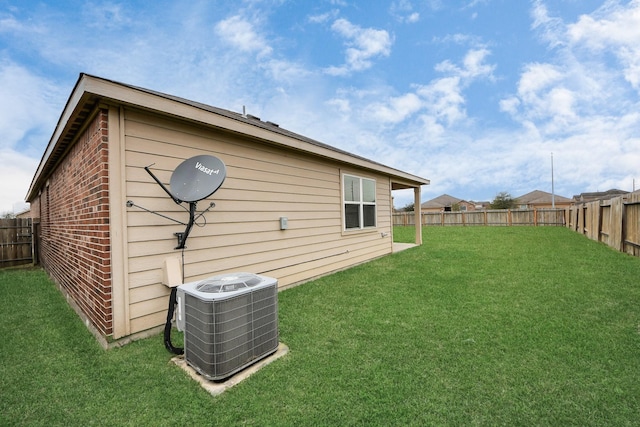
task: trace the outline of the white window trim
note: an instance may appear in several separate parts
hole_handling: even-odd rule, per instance
[[[341,200],[342,222],[342,226],[343,232],[353,232],[371,230],[375,230],[378,226],[377,193],[377,182],[375,179],[350,173],[342,173],[341,178]],[[345,184],[345,177],[349,177],[358,179],[360,186],[360,190],[359,192],[361,200],[356,202],[350,201],[346,201]],[[346,224],[347,222],[347,216],[345,210],[345,204],[359,205],[359,222],[360,226],[358,227],[347,228]],[[362,199],[364,194],[363,189],[363,181],[368,181],[373,182],[374,188],[374,195],[375,199],[374,202],[364,202]],[[364,206],[374,206],[374,217],[375,225],[371,226],[364,226]]]

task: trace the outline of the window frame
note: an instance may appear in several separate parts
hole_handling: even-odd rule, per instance
[[[341,173],[341,196],[342,226],[343,232],[352,232],[374,230],[378,228],[377,189],[377,183],[376,179],[351,173]],[[358,190],[357,192],[358,200],[347,200],[349,194],[346,190],[347,178],[357,180],[358,184]],[[358,227],[347,227],[348,223],[348,217],[353,214],[347,215],[347,205],[358,206]],[[365,195],[372,193],[369,191],[365,191],[365,182],[373,184],[373,201],[365,201]],[[365,213],[365,207],[373,206],[373,225],[365,225],[365,219],[370,217],[370,213]]]

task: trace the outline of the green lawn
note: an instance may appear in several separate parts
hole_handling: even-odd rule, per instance
[[[424,245],[362,265],[280,293],[280,339],[291,348],[289,354],[218,397],[211,397],[171,362],[160,335],[109,351],[103,351],[41,270],[0,270],[0,361],[0,425],[212,425],[299,426],[388,425],[632,426],[640,421],[640,260],[618,252],[561,227],[434,227],[424,229]],[[411,240],[413,229],[397,228],[396,240]]]

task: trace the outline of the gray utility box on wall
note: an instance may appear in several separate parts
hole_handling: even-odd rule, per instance
[[[177,289],[177,303],[178,307],[176,317],[178,330],[184,331],[184,352],[186,362],[207,379],[215,381],[222,380],[276,351],[279,343],[278,328],[278,312],[277,279],[249,273],[231,273],[180,285]]]

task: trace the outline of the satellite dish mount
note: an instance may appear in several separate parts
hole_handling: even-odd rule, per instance
[[[187,223],[182,222],[158,213],[139,207],[147,211],[163,217],[185,226],[185,232],[174,233],[178,240],[178,246],[174,249],[184,249],[188,237],[193,226],[199,218],[216,205],[212,201],[208,208],[196,216],[197,202],[207,198],[220,188],[226,177],[226,166],[219,158],[209,155],[199,155],[185,160],[173,171],[170,181],[170,188],[166,187],[153,173],[150,168],[154,164],[144,167],[146,171],[176,204],[189,203],[189,219]],[[127,201],[127,206],[137,206],[131,201]]]
[[[153,173],[150,169],[151,165],[144,167],[146,171],[176,204],[189,203],[189,221],[185,223],[161,214],[136,205],[130,200],[126,202],[127,207],[135,206],[149,212],[185,226],[184,232],[174,233],[178,240],[178,245],[175,249],[184,250],[188,236],[194,224],[199,225],[195,222],[216,205],[212,201],[208,208],[196,216],[197,202],[207,198],[220,188],[226,177],[226,168],[224,163],[216,157],[208,155],[199,155],[185,160],[174,170],[170,179],[170,188],[166,187]],[[171,287],[167,317],[164,330],[164,345],[172,354],[184,354],[184,348],[174,347],[171,341],[171,330],[177,295],[177,287]],[[184,257],[183,260],[183,277],[184,282]]]

